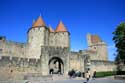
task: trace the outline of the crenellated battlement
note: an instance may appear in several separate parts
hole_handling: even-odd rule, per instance
[[[4,66],[12,67],[10,66],[19,67],[27,67],[32,66],[36,67],[40,66],[40,59],[31,58],[33,59],[29,58],[22,58],[18,57],[6,56],[0,56],[0,67],[6,67]]]
[[[24,46],[26,46],[26,43],[19,42],[8,40],[6,42],[7,44],[11,44],[23,47]]]
[[[41,46],[41,49],[46,49],[51,50],[49,49],[53,50],[51,49],[56,50],[68,50],[69,52],[69,48],[68,47],[64,47],[54,46]]]
[[[69,48],[65,47],[61,47],[49,46],[41,46],[41,53],[47,53],[53,55],[57,54],[58,55],[59,55],[62,54],[60,55],[65,54],[70,52]]]
[[[49,30],[46,26],[42,27],[43,26],[37,26],[39,27],[35,28],[32,27],[28,29],[27,34],[30,32],[32,32],[37,31],[35,32],[40,31],[43,30],[40,28],[44,28],[48,30]]]
[[[26,55],[26,50],[27,44],[26,43],[22,43],[8,40],[7,40],[0,42],[0,55],[3,56],[8,56],[9,55],[13,57],[25,57]]]

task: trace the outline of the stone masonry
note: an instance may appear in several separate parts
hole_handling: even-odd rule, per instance
[[[59,73],[63,74],[67,74],[68,72],[69,71],[73,69],[77,71],[84,72],[88,69],[86,68],[90,68],[91,72],[96,71],[113,71],[115,68],[116,67],[114,63],[109,61],[108,62],[107,48],[107,44],[97,35],[93,35],[89,34],[87,35],[88,47],[86,50],[80,50],[79,52],[75,52],[70,50],[70,34],[62,22],[62,21],[59,23],[55,31],[54,29],[53,31],[52,27],[47,27],[41,16],[39,16],[39,18],[34,22],[32,26],[27,32],[27,36],[28,38],[26,43],[21,43],[7,40],[6,37],[2,36],[0,38],[0,79],[1,81],[2,77],[6,77],[6,79],[12,78],[15,79],[21,79],[22,77],[23,76],[32,73],[38,73],[42,75],[48,75],[53,73],[55,74]],[[13,76],[10,75],[13,74]],[[4,73],[1,72],[6,72]],[[103,70],[102,69],[103,66]]]

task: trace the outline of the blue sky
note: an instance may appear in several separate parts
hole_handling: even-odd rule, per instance
[[[108,44],[109,56],[109,60],[113,60],[114,58],[113,54],[115,51],[114,44],[112,40],[113,35],[112,34],[112,33],[118,24],[125,21],[125,0],[0,0],[0,35],[5,36],[6,36],[7,39],[10,40],[21,42],[26,42],[27,38],[27,30],[31,27],[33,19],[35,19],[41,14],[44,20],[47,25],[50,25],[55,29],[60,20],[62,20],[65,25],[70,33],[71,33],[71,49],[77,51],[81,49],[86,49],[87,47],[86,34],[88,33],[97,34]]]

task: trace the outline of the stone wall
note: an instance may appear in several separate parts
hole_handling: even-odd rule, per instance
[[[55,46],[56,45],[55,38],[56,38],[55,35],[57,33],[53,32],[50,32],[49,37],[49,46]]]
[[[45,66],[48,65],[49,65],[50,60],[53,58],[59,58],[62,62],[64,68],[63,69],[64,74],[66,74],[68,72],[69,68],[69,58],[70,52],[69,48],[63,47],[48,46],[44,46],[42,47],[41,48],[41,54],[42,52],[41,57],[41,62],[42,66],[41,64],[42,70],[42,71],[45,75],[49,73],[49,66]]]
[[[41,52],[41,46],[45,46],[46,43],[47,45],[47,41],[44,40],[47,40],[47,35],[48,37],[47,32],[48,28],[47,30],[46,27],[37,27],[35,28],[31,28],[28,33],[28,46],[27,44],[28,48],[27,46],[28,50],[27,54],[29,58],[38,58],[36,59],[40,58]]]
[[[1,40],[0,41],[0,56],[5,56],[18,57],[26,57],[26,44],[25,43],[21,43],[12,41],[4,40],[5,41]]]
[[[108,60],[108,57],[107,46],[104,42],[100,42],[100,43],[89,46],[89,48],[88,49],[96,52],[96,56],[94,56],[96,57],[92,56],[92,60]],[[91,52],[90,55],[92,54],[93,56],[94,52],[93,55]]]
[[[107,44],[103,41],[102,40],[98,35],[94,35],[88,34],[87,37],[88,46],[88,50],[95,51],[97,53],[96,57],[94,57],[92,56],[93,59],[91,60],[104,60],[108,61],[108,55],[107,48]]]
[[[106,61],[98,60],[91,60],[91,71],[98,71],[96,72],[103,71],[115,71],[116,70],[116,66],[114,62],[110,61]]]
[[[84,60],[82,56],[82,54],[81,56],[79,52],[71,52],[70,59],[70,70],[74,69],[74,70],[83,72],[84,70]]]
[[[63,47],[70,47],[70,40],[69,33],[67,32],[51,32],[47,29],[49,28],[43,27],[39,27],[35,28],[31,28],[28,32],[28,43],[27,47],[28,51],[27,50],[28,54],[27,52],[28,57],[33,58],[38,58],[36,59],[40,58],[41,52],[41,46],[48,46]]]
[[[49,38],[49,44],[50,46],[63,47],[70,47],[70,37],[68,32],[51,32]]]
[[[40,73],[41,70],[40,65],[40,59],[35,59],[21,58],[15,57],[5,56],[1,56],[0,63],[0,80],[7,79],[24,79],[24,75],[26,75],[32,73]]]
[[[104,42],[101,42],[96,45],[97,52],[98,60],[104,60],[108,61],[108,57],[107,46]]]

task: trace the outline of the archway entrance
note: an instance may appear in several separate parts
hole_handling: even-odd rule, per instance
[[[50,59],[49,62],[49,73],[52,74],[60,74],[64,73],[64,65],[62,60],[58,57],[54,57]]]

